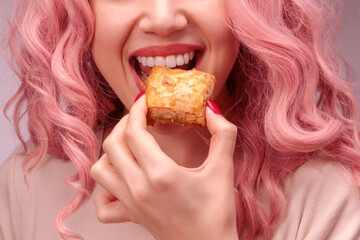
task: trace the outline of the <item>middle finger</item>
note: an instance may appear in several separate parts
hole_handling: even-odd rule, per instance
[[[113,165],[114,167],[123,178],[127,184],[132,183],[138,182],[142,180],[144,176],[138,163],[134,156],[130,150],[125,140],[124,133],[128,120],[128,114],[121,119],[121,120],[115,127],[112,131],[110,135],[104,140],[103,147],[105,152],[109,160]]]
[[[132,204],[132,198],[127,185],[121,177],[115,170],[105,154],[92,166],[90,172],[91,176],[96,182],[122,202],[128,209]]]

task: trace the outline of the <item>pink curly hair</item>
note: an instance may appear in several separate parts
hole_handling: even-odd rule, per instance
[[[25,143],[21,136],[19,128],[19,122],[26,112],[28,116],[28,130],[36,148],[33,152],[29,153],[22,166],[26,170],[25,177],[34,168],[47,153],[60,158],[71,159],[78,172],[66,182],[77,189],[76,196],[57,214],[56,225],[62,237],[80,237],[67,229],[62,221],[75,211],[88,199],[94,188],[94,182],[88,172],[96,160],[98,145],[94,131],[111,120],[111,115],[123,108],[97,70],[91,59],[89,48],[94,29],[94,21],[90,7],[86,1],[55,0],[49,1],[30,0],[20,2],[10,29],[8,43],[11,54],[12,65],[14,70],[21,81],[21,86],[7,104],[5,110],[12,104],[16,102],[13,118],[16,131],[26,150]]]
[[[336,51],[335,42],[337,33],[336,20],[339,22],[331,7],[325,4],[329,1],[297,0],[283,0],[249,1],[228,0],[229,6],[229,17],[233,31],[242,44],[239,54],[239,67],[233,78],[229,78],[230,89],[234,89],[235,105],[229,115],[239,128],[239,142],[238,155],[235,161],[235,179],[238,232],[241,239],[255,239],[256,234],[265,239],[271,239],[271,228],[280,222],[286,211],[286,201],[282,186],[283,181],[288,174],[307,161],[320,157],[325,157],[348,170],[357,186],[360,186],[360,166],[358,114],[356,99],[341,73],[340,56]],[[270,212],[268,215],[261,203],[261,187],[266,192],[270,207]],[[346,61],[343,66],[347,68]]]
[[[254,239],[256,235],[264,239],[271,239],[271,229],[280,222],[286,211],[286,201],[282,185],[286,176],[304,163],[318,157],[325,157],[348,170],[356,185],[360,186],[358,111],[355,98],[342,73],[339,56],[336,52],[335,43],[338,20],[332,7],[326,5],[327,1],[299,0],[228,0],[229,26],[241,44],[238,59],[228,80],[227,85],[233,96],[233,105],[225,115],[239,127],[238,144],[234,161],[238,232],[241,239]],[[94,188],[94,183],[89,174],[89,169],[96,160],[98,144],[94,132],[121,114],[123,107],[94,65],[89,49],[94,32],[94,19],[87,0],[54,0],[50,1],[28,0],[20,4],[10,29],[9,44],[14,69],[23,84],[7,105],[16,104],[13,116],[16,131],[24,145],[18,125],[23,115],[27,113],[29,131],[36,148],[24,161],[23,166],[28,174],[47,153],[72,160],[78,172],[67,182],[77,189],[76,195],[59,213],[56,219],[56,225],[62,237],[82,238],[63,224],[65,218],[75,211],[88,199]],[[261,202],[261,190],[266,192],[271,212],[266,212]]]

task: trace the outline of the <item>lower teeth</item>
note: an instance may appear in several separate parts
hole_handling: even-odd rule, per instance
[[[147,83],[147,79],[148,75],[146,73],[139,69],[138,71],[137,71],[142,80],[146,83],[145,84]]]

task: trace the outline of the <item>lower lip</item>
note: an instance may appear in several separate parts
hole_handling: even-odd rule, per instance
[[[131,71],[135,80],[136,85],[140,92],[144,92],[145,90],[145,84],[144,82],[138,74],[135,68],[134,63],[130,62],[130,65]],[[196,70],[200,70],[204,54],[204,52],[202,52],[202,53],[198,55],[198,58],[195,67]],[[132,59],[131,61],[136,61]]]

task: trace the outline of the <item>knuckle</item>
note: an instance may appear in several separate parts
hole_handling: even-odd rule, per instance
[[[168,171],[164,169],[165,170],[158,170],[150,175],[152,185],[158,189],[165,190],[169,188],[172,184],[174,179],[174,174],[171,174],[170,171]]]
[[[126,115],[126,116],[122,118],[118,124],[116,125],[115,126],[108,136],[104,139],[102,146],[105,152],[111,150],[111,148],[117,145],[118,145],[118,143],[122,141],[125,127],[127,122],[128,115]]]
[[[117,140],[114,134],[113,133],[111,134],[107,137],[105,139],[103,142],[102,146],[105,152],[108,152],[115,144],[116,146]]]
[[[131,142],[135,141],[136,137],[134,136],[137,136],[136,131],[137,133],[136,128],[134,128],[132,124],[128,124],[128,125],[125,130],[124,133],[125,139],[128,141],[133,141]]]
[[[139,204],[144,204],[148,203],[150,198],[150,194],[148,190],[144,187],[134,187],[132,191],[132,195],[135,202]]]
[[[95,180],[97,179],[101,171],[101,167],[99,163],[99,161],[97,162],[91,167],[90,172],[90,176]]]
[[[108,223],[109,221],[107,214],[103,213],[105,212],[101,210],[98,210],[97,213],[97,217],[99,221],[99,222],[104,223]]]
[[[226,123],[224,124],[220,127],[220,131],[219,132],[224,135],[230,138],[236,139],[237,133],[237,128],[234,124],[230,123]]]

